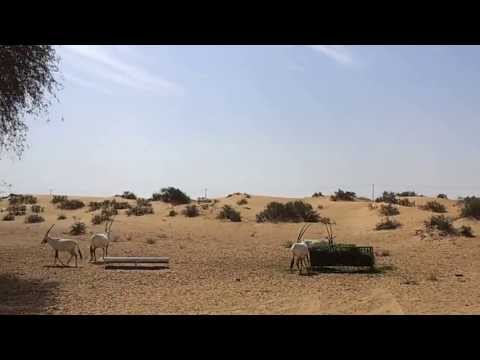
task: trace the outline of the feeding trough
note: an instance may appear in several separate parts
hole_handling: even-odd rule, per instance
[[[375,264],[375,259],[373,247],[365,246],[359,246],[352,244],[335,244],[332,227],[335,223],[328,218],[325,217],[320,219],[320,222],[324,224],[328,234],[326,240],[304,240],[309,249],[310,264],[312,268],[319,267],[332,267],[336,266],[349,267],[368,267],[373,268]]]

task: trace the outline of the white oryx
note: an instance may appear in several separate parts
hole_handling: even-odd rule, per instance
[[[41,243],[43,244],[48,243],[55,251],[54,265],[56,265],[57,258],[61,264],[65,266],[58,256],[60,252],[67,252],[71,254],[71,256],[66,265],[68,265],[74,256],[75,258],[75,266],[78,267],[77,260],[77,250],[81,260],[83,259],[78,242],[77,240],[69,239],[56,238],[49,236],[50,231],[55,225],[54,223],[48,230],[45,235]]]
[[[295,262],[300,274],[304,266],[308,270],[310,268],[309,247],[305,242],[301,241],[301,239],[306,231],[312,224],[308,224],[303,226],[300,231],[296,242],[291,246],[290,250],[292,254],[292,259],[290,264],[290,268],[291,272]]]
[[[111,239],[111,228],[114,221],[113,218],[111,221],[107,220],[105,226],[105,233],[100,233],[94,234],[90,239],[90,262],[92,261],[96,262],[96,248],[102,248],[103,252],[103,258],[108,255],[108,246]]]

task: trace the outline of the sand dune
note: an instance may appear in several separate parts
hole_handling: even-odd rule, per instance
[[[400,207],[401,213],[397,217],[403,226],[396,230],[378,231],[373,229],[381,217],[376,210],[369,209],[367,202],[333,202],[326,198],[303,198],[315,208],[322,204],[321,214],[336,220],[336,241],[373,246],[378,253],[388,250],[391,256],[377,256],[378,267],[386,270],[377,274],[355,273],[321,273],[310,277],[288,272],[289,252],[282,244],[296,237],[300,224],[285,224],[256,223],[255,216],[270,201],[286,202],[293,199],[259,196],[252,196],[246,205],[239,206],[235,203],[243,196],[237,195],[229,198],[220,198],[218,204],[205,210],[196,218],[187,218],[179,213],[184,206],[174,207],[180,215],[169,217],[170,204],[153,202],[155,214],[128,218],[121,210],[112,229],[115,239],[110,248],[110,255],[167,256],[171,259],[170,269],[157,271],[123,270],[105,270],[102,265],[88,264],[85,258],[78,269],[48,267],[53,261],[53,251],[48,247],[39,244],[48,226],[56,222],[55,235],[65,234],[73,222],[73,216],[87,223],[89,232],[102,231],[103,225],[92,226],[87,208],[76,210],[60,210],[50,203],[50,196],[39,196],[39,203],[47,209],[42,215],[46,221],[39,224],[25,224],[22,216],[11,222],[0,221],[0,313],[108,314],[413,314],[480,313],[478,302],[480,295],[480,241],[476,238],[422,239],[415,233],[433,213],[415,208]],[[226,203],[241,211],[243,222],[235,223],[215,219],[217,212]],[[321,224],[315,224],[305,235],[309,238],[323,237],[326,233]],[[458,216],[459,210],[454,201],[439,199],[447,208],[450,216]],[[454,221],[456,225],[469,224],[476,234],[480,234],[480,224],[476,221],[462,219]],[[84,256],[88,256],[88,233],[78,237]],[[419,206],[431,199],[418,197],[413,199]],[[56,221],[60,212],[68,215],[66,220]],[[102,199],[73,197],[87,202]],[[0,207],[8,206],[5,199]]]

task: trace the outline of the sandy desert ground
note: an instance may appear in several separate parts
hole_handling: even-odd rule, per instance
[[[155,214],[127,217],[122,209],[112,229],[112,236],[117,239],[110,245],[109,256],[169,256],[170,270],[106,270],[102,264],[88,264],[88,232],[103,231],[103,225],[92,226],[87,208],[76,210],[60,210],[50,203],[51,196],[39,196],[39,203],[45,207],[45,223],[25,224],[23,215],[12,222],[0,221],[0,313],[5,314],[480,314],[480,238],[451,237],[442,239],[422,238],[415,231],[424,228],[423,223],[433,213],[415,208],[400,207],[401,213],[397,218],[404,225],[396,230],[375,231],[374,226],[382,218],[376,210],[369,209],[368,202],[332,202],[327,198],[303,198],[315,207],[322,204],[321,215],[333,218],[337,224],[335,228],[336,241],[374,246],[379,273],[357,273],[326,272],[304,277],[289,271],[290,253],[283,243],[296,237],[301,224],[256,223],[255,216],[270,201],[286,202],[293,199],[252,196],[243,207],[235,203],[243,196],[238,195],[222,199],[213,209],[201,210],[201,216],[192,219],[184,216],[168,217],[170,205],[160,202],[153,202]],[[49,246],[39,244],[51,223],[57,224],[51,234],[59,236],[73,224],[73,215],[88,224],[87,234],[75,237],[79,239],[84,259],[78,268],[52,267],[53,251]],[[226,203],[242,211],[243,222],[237,223],[215,219],[218,209]],[[306,238],[319,238],[326,235],[323,225],[315,223],[307,233]],[[476,221],[462,219],[454,221],[456,225],[470,224],[476,234],[480,236],[480,224]],[[459,211],[454,201],[438,199],[448,207],[449,216],[457,216]],[[102,199],[68,196],[86,202]],[[415,197],[418,206],[430,198]],[[68,215],[66,220],[58,221],[57,216],[61,213]],[[0,207],[7,207],[7,200],[2,200]],[[178,213],[183,206],[176,206]]]

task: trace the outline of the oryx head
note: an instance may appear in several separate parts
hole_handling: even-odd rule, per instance
[[[50,228],[49,228],[44,236],[43,240],[42,240],[41,244],[43,244],[47,243],[47,242],[49,235],[49,234],[51,230],[55,225],[54,223]]]

